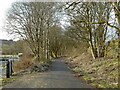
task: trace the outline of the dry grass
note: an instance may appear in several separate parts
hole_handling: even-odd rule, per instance
[[[32,61],[33,57],[28,55],[23,55],[25,56],[21,57],[19,61],[14,63],[13,66],[13,70],[14,72],[18,72],[25,69],[29,67],[33,64]]]
[[[79,57],[74,57],[74,56],[66,60],[66,63],[67,61],[73,71],[80,76],[81,76],[90,84],[95,87],[104,88],[117,88],[118,86],[118,60],[116,59],[100,58],[96,59],[92,59],[91,55],[84,53],[83,54],[78,56]]]

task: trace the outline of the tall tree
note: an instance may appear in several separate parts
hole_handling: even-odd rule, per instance
[[[104,57],[105,51],[105,44],[106,38],[108,27],[107,25],[102,23],[105,19],[105,21],[109,21],[109,16],[111,11],[110,4],[111,3],[99,2],[100,3],[92,2],[85,2],[87,3],[83,2],[74,2],[68,6],[69,8],[67,8],[68,10],[68,14],[69,14],[71,18],[72,15],[71,26],[72,26],[70,31],[73,33],[74,33],[74,37],[77,38],[82,38],[80,39],[89,42],[90,45],[93,58],[102,57]],[[71,6],[72,8],[73,9],[69,9]],[[100,23],[95,23],[95,22],[99,22]],[[70,14],[72,13],[73,15]]]
[[[19,35],[27,41],[30,47],[34,54],[37,58],[38,61],[42,60],[43,56],[47,56],[43,54],[48,54],[43,52],[48,51],[44,49],[49,49],[44,47],[48,46],[44,44],[48,44],[46,42],[46,39],[48,42],[47,38],[43,38],[48,34],[44,32],[47,32],[51,24],[52,26],[53,24],[53,17],[55,13],[55,3],[38,2],[30,2],[24,3],[20,2],[18,3],[14,3],[8,13],[7,24],[7,29],[9,29],[8,32],[17,34]],[[51,23],[52,21],[52,25]]]
[[[112,5],[114,9],[115,17],[117,20],[118,27],[117,25],[117,27],[109,24],[109,26],[110,26],[116,29],[118,36],[118,70],[120,70],[120,62],[119,64],[120,60],[120,0],[119,2],[115,1],[117,2],[113,2]],[[119,83],[120,76],[119,78],[120,74],[118,71],[118,89],[120,86],[120,81]]]

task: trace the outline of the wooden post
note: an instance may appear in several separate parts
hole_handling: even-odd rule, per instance
[[[10,78],[10,65],[8,64],[10,64],[9,61],[10,60],[7,60],[6,71],[6,78]]]

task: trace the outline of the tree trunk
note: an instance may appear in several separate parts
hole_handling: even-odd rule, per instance
[[[91,41],[89,42],[90,46],[93,59],[96,59],[98,57],[97,52],[97,48],[94,48],[94,47]]]
[[[89,42],[91,49],[93,59],[96,59],[98,56],[97,52],[97,48],[94,47],[92,39],[92,33],[90,29],[89,32],[90,36],[89,37],[90,41]]]
[[[120,9],[119,11],[117,2],[114,2],[113,5],[116,19],[117,19],[119,27],[118,25],[118,29],[119,28],[117,31],[118,37],[118,71],[120,71]],[[120,87],[120,72],[118,72],[118,87]]]
[[[120,89],[120,71],[119,73],[120,69],[120,31],[118,34],[118,86]]]

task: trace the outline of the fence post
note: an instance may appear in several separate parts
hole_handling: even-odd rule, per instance
[[[7,64],[6,67],[7,65],[6,70],[6,78],[10,78],[10,65],[9,60],[7,60]]]
[[[12,65],[12,59],[10,62],[10,74],[11,76],[13,72]]]

